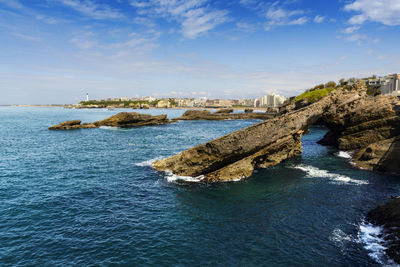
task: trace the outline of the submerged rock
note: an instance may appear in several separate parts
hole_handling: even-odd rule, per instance
[[[183,120],[232,120],[253,119],[260,119],[264,120],[269,119],[275,117],[272,114],[247,112],[243,113],[231,113],[234,109],[225,110],[220,110],[213,113],[207,110],[188,110],[184,112],[182,116],[177,118],[173,119],[174,121]]]
[[[386,247],[385,252],[388,256],[398,264],[400,264],[400,198],[393,198],[389,202],[370,211],[367,216],[367,220],[371,223],[383,227],[383,245]]]
[[[134,127],[152,125],[157,125],[170,123],[169,119],[167,119],[167,115],[162,115],[154,116],[146,114],[142,114],[134,112],[122,112],[103,120],[90,123],[81,124],[80,120],[67,121],[53,126],[49,127],[49,130],[65,130],[87,128],[97,128],[101,126],[124,127]]]
[[[315,102],[296,110],[288,110],[282,115],[232,133],[182,152],[167,159],[157,161],[152,165],[159,170],[168,170],[177,175],[196,177],[202,175],[204,181],[211,182],[235,180],[250,176],[255,168],[271,166],[279,163],[283,160],[301,154],[300,138],[303,132],[306,132],[309,126],[317,122],[328,127],[329,131],[320,143],[327,145],[333,145],[343,150],[355,150],[354,159],[358,166],[371,166],[370,169],[382,170],[399,173],[398,155],[400,154],[398,138],[400,131],[400,125],[398,117],[400,102],[396,97],[388,96],[371,97],[366,94],[366,86],[362,83],[357,83],[351,87],[334,91]],[[199,112],[191,111],[177,119],[185,119],[185,117],[204,119],[219,115],[204,111]]]

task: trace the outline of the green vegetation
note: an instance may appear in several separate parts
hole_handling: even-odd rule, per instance
[[[323,97],[324,96],[328,95],[331,91],[335,90],[335,88],[322,88],[324,89],[309,90],[296,97],[295,100],[296,102],[301,100],[306,99],[310,102],[312,102]]]

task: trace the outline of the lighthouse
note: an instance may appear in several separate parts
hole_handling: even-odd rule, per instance
[[[86,102],[90,101],[89,100],[89,97],[87,92],[86,94]]]

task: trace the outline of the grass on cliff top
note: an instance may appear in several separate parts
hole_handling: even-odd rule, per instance
[[[311,91],[307,91],[297,96],[295,99],[296,102],[301,100],[306,99],[310,102],[312,102],[321,98],[324,96],[328,95],[331,91],[335,90],[337,88],[322,88],[324,89],[320,89]]]

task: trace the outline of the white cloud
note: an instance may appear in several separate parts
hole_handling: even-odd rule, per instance
[[[348,27],[343,30],[343,33],[347,34],[351,34],[361,28],[358,26],[350,26],[352,27]]]
[[[61,3],[83,14],[93,18],[96,19],[115,19],[122,18],[124,15],[117,10],[107,5],[103,4],[99,4],[91,0],[60,0]]]
[[[281,7],[278,7],[278,3],[276,2],[269,7],[266,13],[267,22],[265,24],[264,28],[265,30],[269,30],[276,26],[297,25],[302,25],[306,23],[307,23],[308,19],[306,16],[302,16],[304,15],[304,11],[300,10],[287,10]]]
[[[0,0],[0,4],[3,4],[14,9],[24,9],[24,7],[19,1],[15,0]]]
[[[400,0],[357,0],[352,3],[345,5],[344,9],[347,11],[354,11],[359,13],[359,14],[352,16],[349,21],[352,24],[361,24],[368,20],[369,21],[379,22],[389,26],[400,25]]]
[[[39,37],[34,36],[27,34],[13,33],[11,34],[21,39],[31,42],[33,41],[34,42],[39,42],[43,41],[43,39]]]
[[[315,16],[314,21],[316,23],[322,23],[325,19],[325,17],[320,15],[316,15],[318,16]]]
[[[346,40],[351,42],[355,42],[367,39],[367,35],[363,34],[353,34],[345,38]]]
[[[237,22],[236,25],[239,30],[247,32],[252,32],[256,30],[256,26],[252,24],[245,22]]]
[[[187,38],[194,39],[208,32],[228,20],[226,10],[220,10],[209,7],[207,0],[177,0],[169,1],[161,0],[139,1],[135,0],[131,1],[131,5],[137,8],[137,13],[139,14],[148,15],[156,17],[162,17],[171,20],[177,21],[181,26],[181,33]]]

